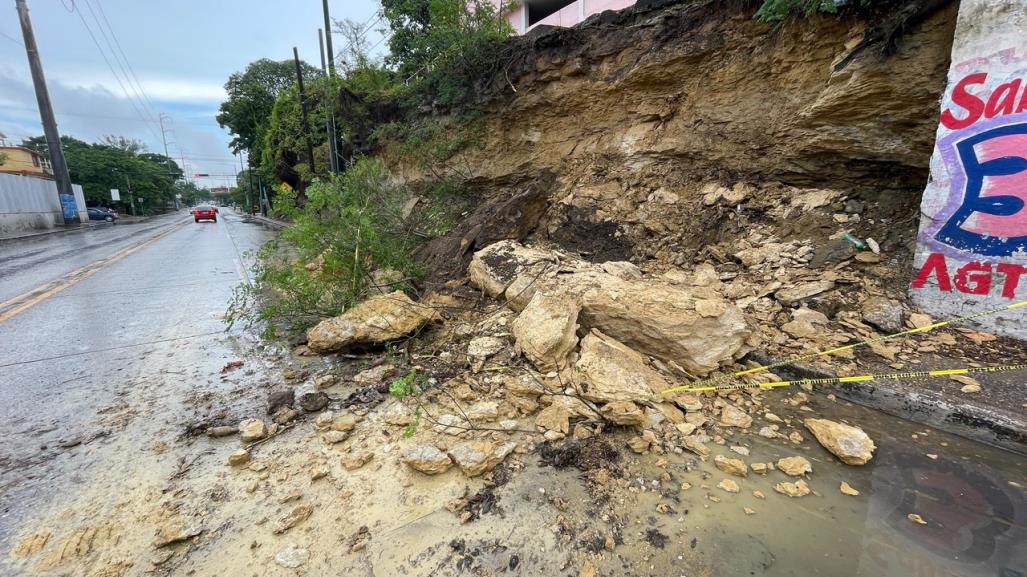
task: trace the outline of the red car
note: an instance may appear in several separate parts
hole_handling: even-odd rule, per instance
[[[214,207],[203,205],[193,209],[193,213],[195,222],[199,222],[201,220],[211,220],[217,223],[217,211]]]

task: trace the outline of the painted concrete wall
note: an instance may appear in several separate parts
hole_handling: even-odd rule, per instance
[[[52,228],[63,223],[62,209],[58,196],[55,181],[17,175],[0,174],[0,236],[4,236]],[[83,192],[80,185],[72,185],[80,218],[84,222],[88,219]]]
[[[524,1],[519,2],[513,10],[508,9],[511,4],[510,0],[491,0],[497,8],[502,7],[511,26],[518,34],[523,34],[527,31],[537,26],[542,25],[569,27],[576,25],[588,17],[606,10],[619,10],[635,4],[637,0],[577,0],[533,25],[526,26]],[[531,0],[526,0],[529,4]]]
[[[917,270],[910,291],[915,302],[939,319],[962,316],[1027,300],[1027,6],[1023,0],[962,0],[954,41],[947,87],[942,99],[936,146],[931,162],[931,179],[924,193],[921,206],[922,213],[915,264]],[[1027,306],[978,319],[976,324],[995,333],[1027,338]]]

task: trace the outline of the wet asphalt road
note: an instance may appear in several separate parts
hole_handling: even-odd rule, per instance
[[[226,335],[223,317],[234,290],[247,275],[246,252],[257,248],[274,234],[262,226],[243,222],[240,216],[224,208],[218,223],[196,222],[184,211],[132,225],[115,225],[86,231],[51,235],[0,243],[0,440],[0,543],[7,540],[16,523],[60,489],[88,478],[92,440],[117,434],[119,424],[109,414],[133,392],[134,384],[159,372],[171,378],[198,367],[209,370],[237,354],[230,346],[234,335]]]

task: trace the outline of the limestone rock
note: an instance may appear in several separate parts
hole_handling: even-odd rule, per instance
[[[353,413],[342,413],[332,417],[328,428],[334,431],[347,432],[354,429],[359,418]]]
[[[485,336],[472,339],[468,344],[467,353],[468,357],[483,359],[490,357],[501,351],[506,345],[506,341],[497,337]]]
[[[264,438],[267,434],[267,425],[260,419],[245,419],[239,423],[238,429],[240,434],[241,441],[246,443],[256,441]]]
[[[302,504],[297,506],[286,516],[279,520],[278,524],[274,530],[274,534],[281,534],[294,527],[311,516],[314,510],[313,506],[309,504]]]
[[[694,436],[687,436],[682,439],[682,442],[684,448],[701,457],[705,457],[709,455],[711,451],[707,446]]]
[[[432,445],[420,445],[411,448],[404,452],[402,456],[402,461],[412,468],[420,472],[430,475],[440,474],[446,471],[452,466],[453,462],[449,455]]]
[[[228,460],[228,464],[231,466],[241,466],[247,464],[251,459],[251,453],[245,449],[238,449],[229,455]]]
[[[434,308],[416,303],[400,290],[386,295],[380,295],[372,297],[339,316],[325,320],[307,331],[308,346],[312,351],[322,354],[343,351],[353,347],[382,344],[403,338],[437,317]]]
[[[566,367],[567,357],[577,344],[577,322],[580,308],[574,297],[567,295],[547,295],[538,291],[512,324],[512,331],[515,338],[517,350],[523,353],[540,371],[550,371]]]
[[[549,252],[526,247],[515,241],[505,240],[494,243],[475,253],[468,268],[468,276],[472,285],[480,289],[488,295],[495,298],[503,294],[520,273],[540,265],[544,266],[557,262],[555,255]]]
[[[722,479],[717,485],[717,487],[727,492],[732,493],[740,493],[740,488],[738,483],[730,479]]]
[[[348,432],[329,430],[321,435],[322,440],[327,444],[332,445],[340,443],[344,441],[348,438],[349,434]]]
[[[341,462],[345,469],[350,470],[355,470],[362,467],[374,458],[374,453],[366,450],[355,450],[346,454],[341,458]]]
[[[465,475],[472,477],[480,475],[491,470],[501,463],[516,447],[516,443],[511,442],[505,443],[499,443],[484,441],[468,441],[457,445],[449,449],[449,455]]]
[[[195,524],[188,524],[181,520],[173,520],[161,526],[158,530],[154,545],[157,549],[193,538],[199,535],[203,532],[202,526]]]
[[[748,428],[752,423],[752,418],[745,412],[733,405],[727,404],[722,410],[719,423],[721,426],[730,427]]]
[[[361,385],[366,385],[382,383],[396,374],[396,366],[386,363],[367,369],[356,374],[352,379],[354,383]]]
[[[731,360],[751,333],[740,309],[712,293],[701,299],[685,288],[651,280],[624,281],[610,275],[581,275],[579,280],[567,279],[569,283],[577,282],[588,289],[582,291],[582,310],[579,318],[584,327],[596,328],[639,353],[678,363],[693,374],[704,375],[716,369],[720,363]]]
[[[746,477],[748,474],[748,468],[745,462],[740,459],[731,458],[720,455],[714,456],[714,463],[717,468],[729,474],[741,477]]]
[[[856,496],[860,495],[860,492],[844,481],[842,481],[839,488],[840,492],[846,495],[852,496]]]
[[[554,403],[545,409],[539,412],[536,416],[535,423],[538,428],[544,432],[554,431],[565,434],[569,431],[569,420],[572,415],[571,411],[566,406]]]
[[[670,384],[656,371],[648,366],[643,356],[614,339],[594,329],[582,341],[579,359],[575,367],[578,373],[578,388],[582,397],[589,400],[605,403],[617,401],[647,401],[653,399],[655,392],[668,388]]]
[[[783,482],[777,483],[774,487],[775,491],[790,497],[801,497],[809,494],[810,490],[804,479],[800,479],[793,483],[789,482]]]
[[[840,459],[844,463],[850,465],[864,465],[872,458],[875,445],[868,435],[860,428],[824,419],[806,419],[804,423],[806,427],[823,447]]]
[[[607,404],[600,409],[603,416],[614,423],[621,425],[632,425],[643,426],[647,423],[645,415],[641,409],[633,403],[629,401],[616,401]]]
[[[307,549],[298,547],[296,544],[289,544],[275,555],[275,563],[284,568],[294,569],[298,568],[306,563],[309,558],[309,552]]]
[[[802,456],[794,456],[780,459],[776,463],[777,468],[786,474],[792,476],[799,477],[812,472],[812,467],[810,462]]]
[[[775,294],[776,299],[783,304],[788,305],[794,304],[808,298],[833,289],[835,285],[834,281],[826,280],[821,280],[804,283],[780,289]]]
[[[871,296],[862,303],[861,310],[863,321],[887,333],[896,333],[903,330],[905,322],[905,311],[901,303],[895,300],[880,296]]]
[[[499,416],[498,403],[494,401],[481,401],[468,408],[466,412],[468,419],[474,422],[484,422],[496,420]]]

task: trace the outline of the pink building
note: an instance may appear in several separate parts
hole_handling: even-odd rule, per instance
[[[576,25],[592,15],[607,10],[619,10],[635,4],[637,0],[491,0],[507,18],[514,30],[519,34],[523,34],[538,25],[547,25],[569,27]]]

